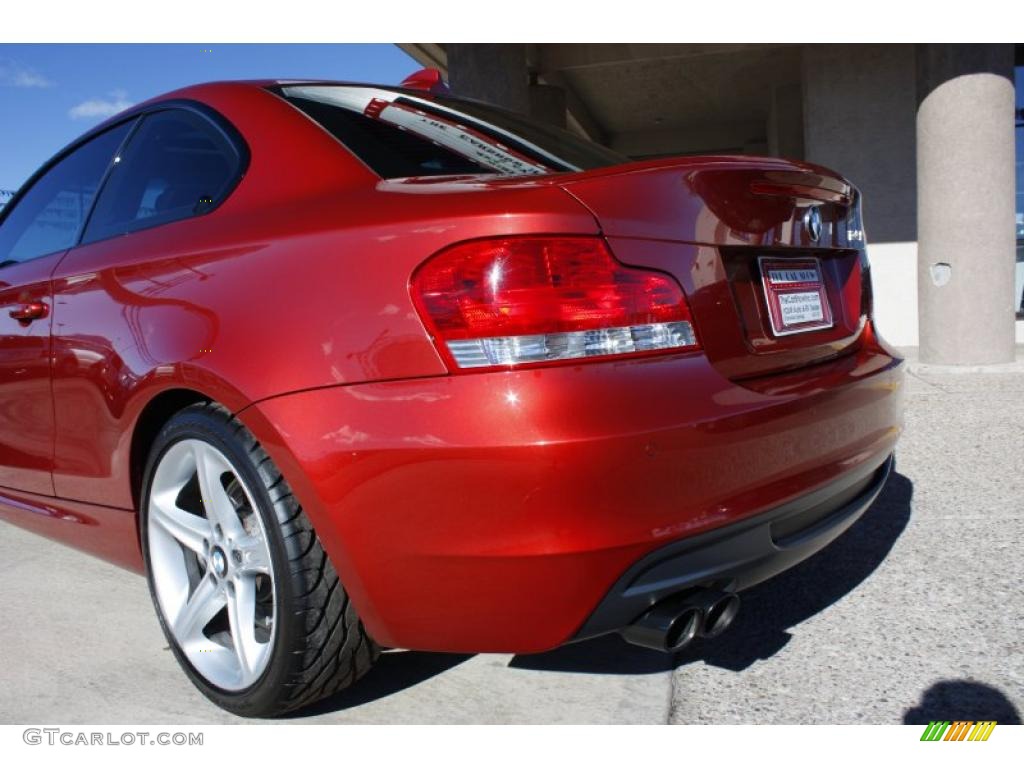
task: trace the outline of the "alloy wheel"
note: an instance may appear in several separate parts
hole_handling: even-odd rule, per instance
[[[226,691],[241,691],[254,685],[266,669],[273,651],[276,598],[273,564],[264,524],[248,488],[229,459],[218,449],[200,439],[185,439],[171,445],[159,460],[153,474],[147,510],[147,532],[152,583],[166,627],[194,669],[211,684]]]

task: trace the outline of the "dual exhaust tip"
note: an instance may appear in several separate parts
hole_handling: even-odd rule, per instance
[[[680,651],[696,637],[711,638],[717,637],[731,625],[739,610],[740,600],[736,593],[707,589],[702,589],[695,592],[666,599],[655,605],[633,623],[620,632],[628,643],[655,650],[671,653]]]

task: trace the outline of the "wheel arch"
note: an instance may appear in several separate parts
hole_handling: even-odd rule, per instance
[[[160,391],[142,408],[133,428],[129,457],[129,476],[133,506],[137,512],[141,507],[143,477],[149,453],[157,436],[164,425],[178,412],[197,403],[214,401],[211,397],[196,390],[180,387]]]

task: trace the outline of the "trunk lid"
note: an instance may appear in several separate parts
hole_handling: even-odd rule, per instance
[[[664,269],[677,277],[687,292],[699,336],[709,360],[730,379],[751,378],[818,363],[856,350],[866,321],[868,278],[862,240],[851,240],[846,229],[859,204],[857,190],[839,175],[818,166],[772,158],[722,156],[685,158],[630,164],[562,177],[560,185],[592,212],[616,254],[624,262]]]

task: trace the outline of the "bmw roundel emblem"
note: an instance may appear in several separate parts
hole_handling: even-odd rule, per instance
[[[822,218],[819,206],[811,206],[806,211],[803,221],[805,230],[812,241],[817,242],[821,236],[822,228]]]

